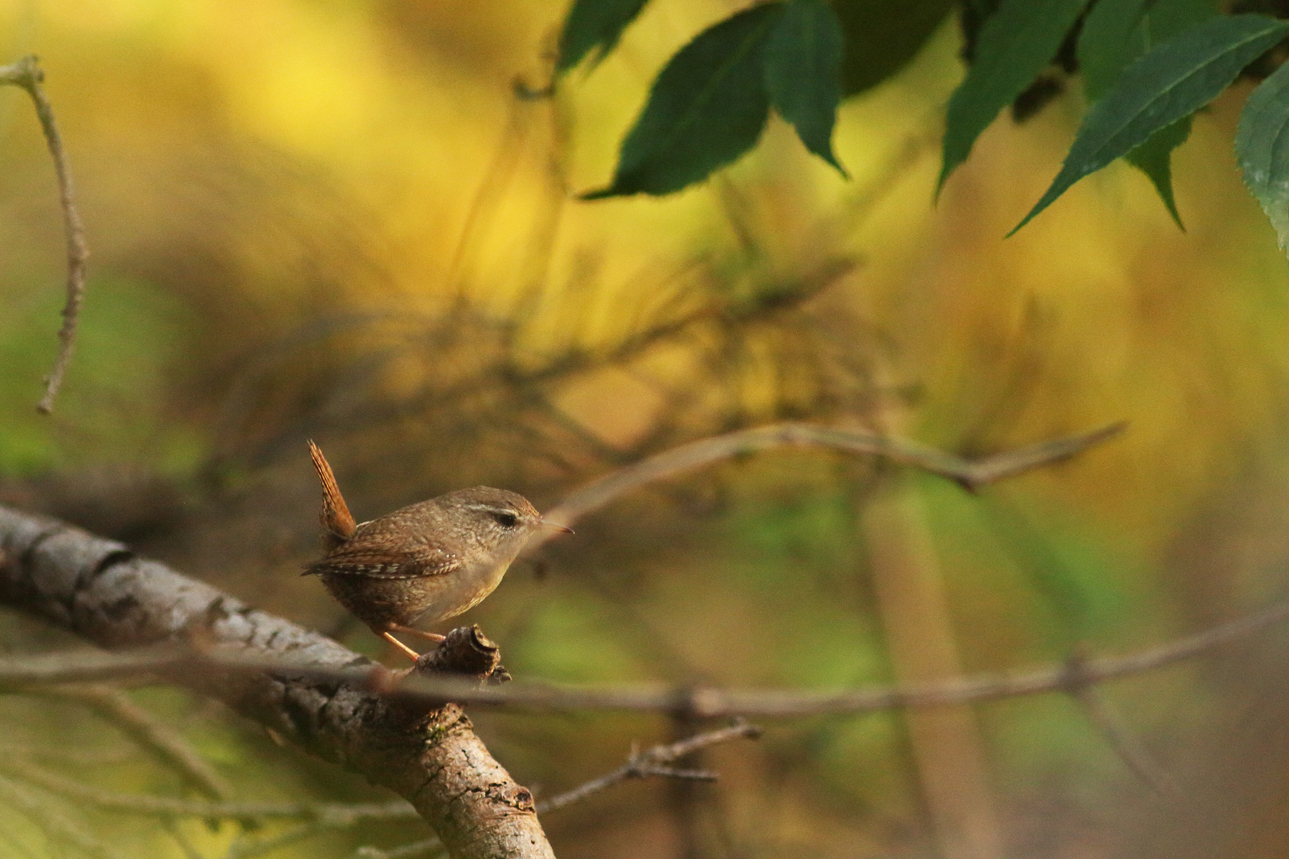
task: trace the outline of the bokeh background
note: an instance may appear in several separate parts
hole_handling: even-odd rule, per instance
[[[655,0],[602,65],[570,74],[551,99],[524,96],[546,84],[564,4],[427,0],[6,0],[0,3],[0,62],[38,52],[71,162],[93,258],[77,353],[54,416],[33,411],[55,348],[65,260],[53,170],[25,94],[0,90],[0,501],[69,518],[379,658],[390,656],[298,569],[317,554],[317,490],[303,441],[321,443],[359,520],[475,482],[515,488],[546,508],[583,482],[656,451],[722,431],[791,418],[886,432],[965,454],[984,454],[1128,420],[1124,436],[1078,459],[971,495],[942,481],[822,451],[766,452],[659,485],[612,505],[513,570],[491,599],[465,616],[501,644],[508,669],[522,679],[608,685],[627,682],[830,689],[1058,663],[1077,650],[1106,654],[1146,647],[1272,601],[1286,589],[1289,269],[1262,214],[1241,186],[1230,148],[1244,89],[1239,84],[1203,113],[1173,162],[1182,233],[1142,176],[1119,164],[1086,179],[1016,236],[1003,240],[1055,175],[1082,107],[1071,91],[1021,126],[1001,117],[934,201],[943,105],[962,74],[953,19],[896,78],[844,104],[835,141],[845,182],[774,119],[756,151],[706,184],[665,199],[575,200],[610,177],[617,148],[659,67],[688,37],[742,5],[721,0]],[[1282,649],[1267,635],[1255,646],[1105,687],[1105,700],[1181,787],[1166,802],[1127,767],[1078,703],[1058,694],[909,719],[897,714],[768,722],[762,740],[713,749],[698,763],[722,773],[718,784],[635,782],[543,819],[561,857],[933,856],[1282,855],[1289,834]],[[665,716],[474,714],[483,740],[520,781],[546,797],[616,767],[632,749],[705,727]],[[151,688],[132,698],[189,739],[245,799],[364,800],[382,796],[359,780],[304,757],[206,702]],[[106,789],[182,795],[183,787],[76,700],[0,699],[6,754]],[[243,855],[282,828],[94,813],[32,786],[38,802],[76,816],[129,856]],[[264,855],[338,857],[425,837],[416,823],[328,831]],[[14,807],[0,808],[0,854],[33,857],[83,855]],[[4,614],[0,640],[13,653],[73,645],[36,622]]]

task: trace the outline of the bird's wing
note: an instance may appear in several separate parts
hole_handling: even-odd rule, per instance
[[[422,551],[412,553],[406,552],[392,553],[385,551],[377,553],[366,547],[358,546],[342,546],[321,560],[308,564],[303,575],[316,574],[351,575],[385,579],[411,579],[446,575],[463,568],[460,559],[455,555],[430,547]]]

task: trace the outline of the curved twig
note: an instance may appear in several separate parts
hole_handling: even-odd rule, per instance
[[[62,311],[63,321],[59,334],[60,347],[51,372],[46,379],[46,391],[36,408],[43,414],[50,413],[73,353],[80,306],[83,299],[89,250],[85,239],[83,223],[76,206],[72,178],[51,105],[41,86],[44,76],[34,55],[27,55],[11,65],[0,67],[0,84],[16,85],[26,90],[33,102],[56,171],[67,246],[67,276],[65,305]]]
[[[628,779],[655,776],[690,778],[698,777],[702,780],[714,780],[715,774],[669,769],[668,765],[696,751],[738,738],[758,738],[761,732],[759,727],[742,721],[729,726],[700,733],[677,742],[655,746],[642,753],[633,753],[625,764],[612,772],[587,782],[577,787],[537,803],[538,812],[543,814],[566,807]]]
[[[909,441],[860,431],[791,422],[741,430],[688,443],[613,471],[579,488],[543,515],[546,520],[567,525],[630,492],[652,483],[724,460],[767,449],[779,447],[805,447],[826,448],[859,455],[871,455],[918,468],[957,482],[969,491],[1028,470],[1066,460],[1121,433],[1127,426],[1123,421],[1083,434],[1050,441],[977,459],[968,459]],[[530,549],[550,537],[542,534],[531,542]]]

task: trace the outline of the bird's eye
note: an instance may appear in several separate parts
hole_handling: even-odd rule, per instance
[[[495,521],[502,527],[508,529],[516,526],[518,518],[514,513],[499,511],[492,511],[491,514]]]

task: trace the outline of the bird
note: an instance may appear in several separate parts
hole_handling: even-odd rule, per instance
[[[369,628],[415,662],[421,654],[394,637],[395,631],[441,643],[445,636],[412,627],[419,620],[434,624],[465,612],[485,599],[496,587],[528,539],[543,526],[570,533],[571,528],[544,520],[529,500],[515,492],[483,486],[461,489],[401,508],[371,521],[356,524],[339,490],[329,463],[313,440],[309,442],[310,456],[323,488],[322,520],[326,555],[306,566],[303,575],[317,575],[331,595]]]

